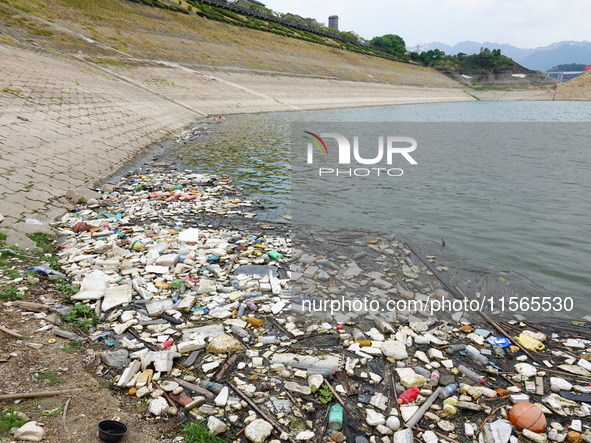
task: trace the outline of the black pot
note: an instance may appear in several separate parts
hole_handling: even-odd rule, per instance
[[[126,434],[128,429],[126,425],[121,422],[112,420],[101,421],[98,425],[100,439],[106,442],[112,442],[112,443],[120,441]]]

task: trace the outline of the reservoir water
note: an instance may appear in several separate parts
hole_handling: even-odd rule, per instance
[[[441,144],[432,152],[416,152],[421,166],[404,179],[382,185],[369,205],[342,202],[343,217],[361,213],[369,220],[378,220],[382,231],[391,232],[411,238],[447,265],[493,272],[508,271],[532,292],[574,297],[579,314],[590,314],[588,294],[591,285],[591,145],[587,133],[573,134],[573,127],[556,123],[582,123],[574,128],[591,128],[591,104],[584,102],[466,102],[229,116],[222,124],[214,125],[214,135],[175,147],[169,156],[183,166],[197,171],[227,174],[236,180],[252,197],[257,198],[268,208],[264,218],[275,219],[292,212],[290,203],[299,199],[292,194],[290,152],[292,125],[303,122],[520,122],[540,122],[551,134],[540,133],[540,142],[517,145],[500,133],[493,149],[485,149],[474,143],[459,143],[453,134],[441,134]],[[328,201],[343,201],[340,190],[322,187],[322,198]],[[310,191],[319,189],[319,183],[310,180]],[[322,219],[322,208],[317,206],[317,217]],[[553,143],[543,143],[551,137]]]

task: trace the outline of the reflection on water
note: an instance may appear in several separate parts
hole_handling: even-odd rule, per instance
[[[448,146],[445,153],[447,164],[432,164],[443,168],[436,177],[420,177],[406,189],[397,193],[367,216],[389,216],[393,232],[408,235],[449,260],[460,257],[471,267],[517,271],[558,295],[572,294],[582,300],[591,282],[587,268],[591,260],[591,230],[587,222],[591,214],[589,167],[591,163],[591,151],[574,152],[567,146],[552,148],[544,155],[515,147],[504,171],[488,168],[486,162],[495,157],[495,153],[464,146],[458,149]],[[169,156],[183,166],[197,171],[227,174],[236,180],[252,197],[260,199],[269,210],[263,218],[276,219],[290,211],[291,190],[289,154],[292,123],[305,121],[446,122],[456,121],[503,122],[529,121],[558,122],[591,121],[591,108],[584,102],[469,102],[301,112],[229,116],[222,124],[214,124],[215,134],[176,146]],[[323,189],[327,199],[337,199],[329,190]],[[448,246],[443,250],[438,249],[443,236]],[[360,212],[367,209],[353,207],[348,210]],[[500,143],[511,144],[500,134]],[[455,152],[462,155],[454,159]]]

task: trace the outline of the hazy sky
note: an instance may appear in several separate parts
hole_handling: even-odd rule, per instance
[[[328,25],[327,17],[334,14],[339,16],[339,28],[343,31],[354,31],[366,38],[390,33],[400,35],[412,51],[418,43],[427,43],[437,41],[453,45],[462,40],[485,41],[511,44],[524,48],[538,47],[565,40],[591,40],[589,21],[591,17],[591,0],[380,0],[261,0],[271,9],[281,12],[291,12],[306,17],[312,17]]]

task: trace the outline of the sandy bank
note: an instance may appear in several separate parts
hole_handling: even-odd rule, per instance
[[[0,175],[0,213],[6,218],[1,227],[9,226],[26,218],[36,218],[47,222],[72,204],[63,196],[71,189],[87,188],[132,158],[139,150],[181,129],[192,122],[207,115],[220,114],[265,112],[328,108],[469,100],[473,99],[458,88],[433,88],[332,80],[328,79],[215,71],[200,71],[174,64],[155,63],[98,65],[80,57],[62,56],[1,44],[0,55],[4,61],[2,88],[0,92],[0,141],[1,150]]]

